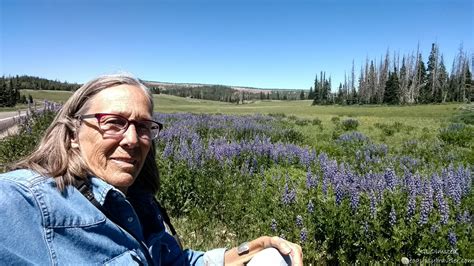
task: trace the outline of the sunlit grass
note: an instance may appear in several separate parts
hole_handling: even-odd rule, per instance
[[[34,100],[41,101],[47,100],[49,101],[53,101],[59,103],[64,103],[72,94],[73,93],[69,91],[65,91],[43,90],[21,90],[20,93],[21,95],[25,95],[27,98],[29,94],[30,95],[32,96]]]
[[[363,105],[352,106],[311,106],[311,100],[295,101],[256,101],[243,104],[238,104],[178,97],[169,95],[154,95],[155,106],[154,111],[165,113],[187,112],[196,113],[250,114],[283,114],[288,117],[294,116],[298,119],[305,119],[312,120],[316,118],[322,121],[322,128],[310,124],[306,126],[295,126],[305,134],[308,145],[317,147],[325,144],[319,142],[332,134],[336,125],[332,121],[333,117],[338,117],[342,121],[349,118],[357,119],[360,124],[357,130],[363,133],[375,142],[382,143],[397,147],[412,139],[420,139],[426,141],[431,141],[435,139],[439,129],[447,124],[463,104],[414,105],[410,106]],[[72,93],[64,91],[30,90],[22,90],[20,94],[30,95],[37,100],[48,100],[62,103],[66,101]],[[377,124],[393,125],[396,121],[404,126],[401,131],[390,135],[385,134],[381,129],[376,127]]]

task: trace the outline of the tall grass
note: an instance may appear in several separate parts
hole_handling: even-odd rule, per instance
[[[474,160],[474,126],[454,119],[462,113],[458,104],[389,107],[385,106],[309,106],[309,101],[274,102],[258,102],[242,105],[236,105],[158,95],[156,99],[156,119],[166,125],[157,142],[159,167],[162,175],[162,188],[157,196],[170,211],[186,246],[201,249],[223,246],[232,246],[263,234],[278,235],[302,245],[307,263],[325,264],[342,263],[399,263],[402,257],[413,259],[468,259],[474,257],[473,238],[474,197],[472,191],[472,176]],[[6,162],[12,160],[11,147],[15,147],[15,153],[24,154],[30,147],[22,144],[41,132],[25,130],[14,139],[0,141],[0,160]],[[38,119],[40,128],[44,128],[44,120]]]

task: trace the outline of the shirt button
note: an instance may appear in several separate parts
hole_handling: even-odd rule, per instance
[[[127,221],[130,223],[134,221],[134,218],[132,217],[128,217]]]
[[[157,216],[158,220],[160,220],[161,222],[162,218],[160,214],[159,213]]]

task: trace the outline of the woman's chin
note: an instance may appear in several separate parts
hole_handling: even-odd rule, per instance
[[[131,186],[135,180],[135,178],[133,174],[126,172],[122,172],[120,173],[116,173],[113,177],[106,180],[106,182],[115,187],[123,191],[123,188],[127,188]]]

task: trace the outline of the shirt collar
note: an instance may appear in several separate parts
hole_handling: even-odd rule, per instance
[[[108,195],[113,193],[113,194],[117,195],[117,194],[125,198],[126,197],[124,193],[113,186],[109,184],[103,180],[97,177],[91,175],[90,179],[91,189],[95,199],[103,206]]]

